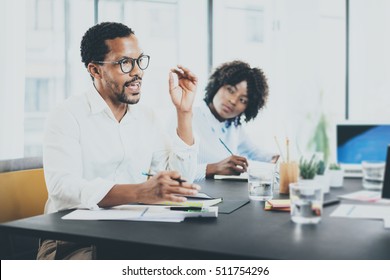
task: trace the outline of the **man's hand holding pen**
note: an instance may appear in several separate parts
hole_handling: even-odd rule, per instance
[[[152,176],[145,182],[141,185],[138,191],[138,197],[137,201],[144,203],[158,203],[163,201],[182,202],[186,201],[186,198],[182,196],[193,196],[197,194],[201,187],[195,184],[191,184],[182,179],[179,173],[175,171],[162,171]],[[153,175],[151,174],[143,174],[146,175]]]

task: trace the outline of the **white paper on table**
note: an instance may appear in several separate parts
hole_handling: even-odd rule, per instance
[[[389,218],[385,218],[384,221],[384,226],[385,228],[389,228],[390,230],[390,219]]]
[[[357,218],[368,219],[379,219],[384,220],[385,228],[390,227],[390,207],[381,205],[362,205],[346,204],[342,204],[336,209],[332,212],[330,216],[333,217]]]
[[[350,200],[360,201],[369,202],[375,202],[381,199],[381,193],[378,191],[361,190],[359,191],[358,191],[342,195],[339,195],[339,198]]]
[[[217,180],[238,180],[247,181],[248,179],[248,173],[244,172],[239,175],[214,175],[214,179]]]
[[[172,222],[180,222],[189,217],[218,217],[218,207],[211,207],[205,208],[200,211],[174,211],[170,209],[172,207],[156,205],[122,205],[106,209],[90,210],[78,209],[62,217],[62,219],[69,220],[122,220],[145,221]]]
[[[149,221],[172,222],[180,222],[184,220],[184,217],[177,215],[170,215],[167,213],[171,212],[168,207],[160,206],[150,206],[127,205],[115,207],[109,209],[87,210],[82,209],[78,209],[62,217],[62,219],[69,220],[132,220]],[[149,212],[148,216],[145,214]]]

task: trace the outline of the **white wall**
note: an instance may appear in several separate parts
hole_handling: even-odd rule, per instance
[[[24,16],[25,10],[24,1],[3,0],[0,10],[0,36],[1,40],[0,49],[0,59],[1,63],[0,72],[0,159],[5,159],[23,157],[24,143],[23,131],[24,113],[24,105],[25,67],[25,27]]]
[[[345,73],[345,2],[336,0],[267,0],[255,1],[247,0],[242,2],[232,1],[216,0],[217,8],[214,21],[216,29],[215,46],[215,65],[234,59],[239,59],[249,62],[252,67],[259,67],[264,70],[269,82],[270,92],[268,103],[255,120],[247,125],[248,134],[260,146],[266,149],[273,150],[278,149],[273,136],[278,138],[281,145],[289,137],[292,157],[298,158],[304,154],[313,152],[314,147],[309,146],[310,141],[314,136],[314,131],[322,113],[326,114],[329,125],[329,135],[333,132],[332,126],[336,120],[344,117]],[[241,5],[242,9],[255,7],[258,11],[262,11],[264,20],[255,28],[262,28],[263,40],[259,42],[245,42],[245,30],[251,26],[234,29],[234,21],[229,15],[236,5]]]
[[[390,123],[390,115],[389,111],[390,95],[390,2],[386,0],[377,0],[373,1],[363,0],[350,1],[351,6],[350,11],[350,111],[350,120],[359,121],[365,120],[374,122],[379,121]]]

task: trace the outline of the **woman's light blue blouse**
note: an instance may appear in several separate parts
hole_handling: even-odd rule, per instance
[[[193,128],[199,142],[199,148],[197,172],[195,180],[201,180],[205,178],[206,168],[207,164],[218,162],[232,155],[227,150],[219,140],[220,138],[232,152],[233,154],[243,156],[249,160],[260,161],[271,161],[273,155],[263,151],[249,139],[242,125],[235,126],[233,123],[229,127],[226,122],[221,122],[216,119],[205,102],[204,102],[199,106],[194,108],[193,123]]]

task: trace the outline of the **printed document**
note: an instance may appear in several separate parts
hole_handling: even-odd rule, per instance
[[[390,206],[376,205],[364,205],[358,204],[360,205],[348,204],[341,204],[335,211],[331,213],[330,217],[341,217],[350,218],[373,219],[379,219],[384,221],[385,228],[390,228]]]
[[[187,210],[180,207],[179,210],[173,210],[175,207],[152,205],[121,205],[116,207],[93,210],[78,209],[62,217],[62,219],[69,220],[121,220],[144,221],[173,222],[182,222],[185,218],[204,217],[218,217],[218,207],[213,207],[193,209],[192,208]]]

